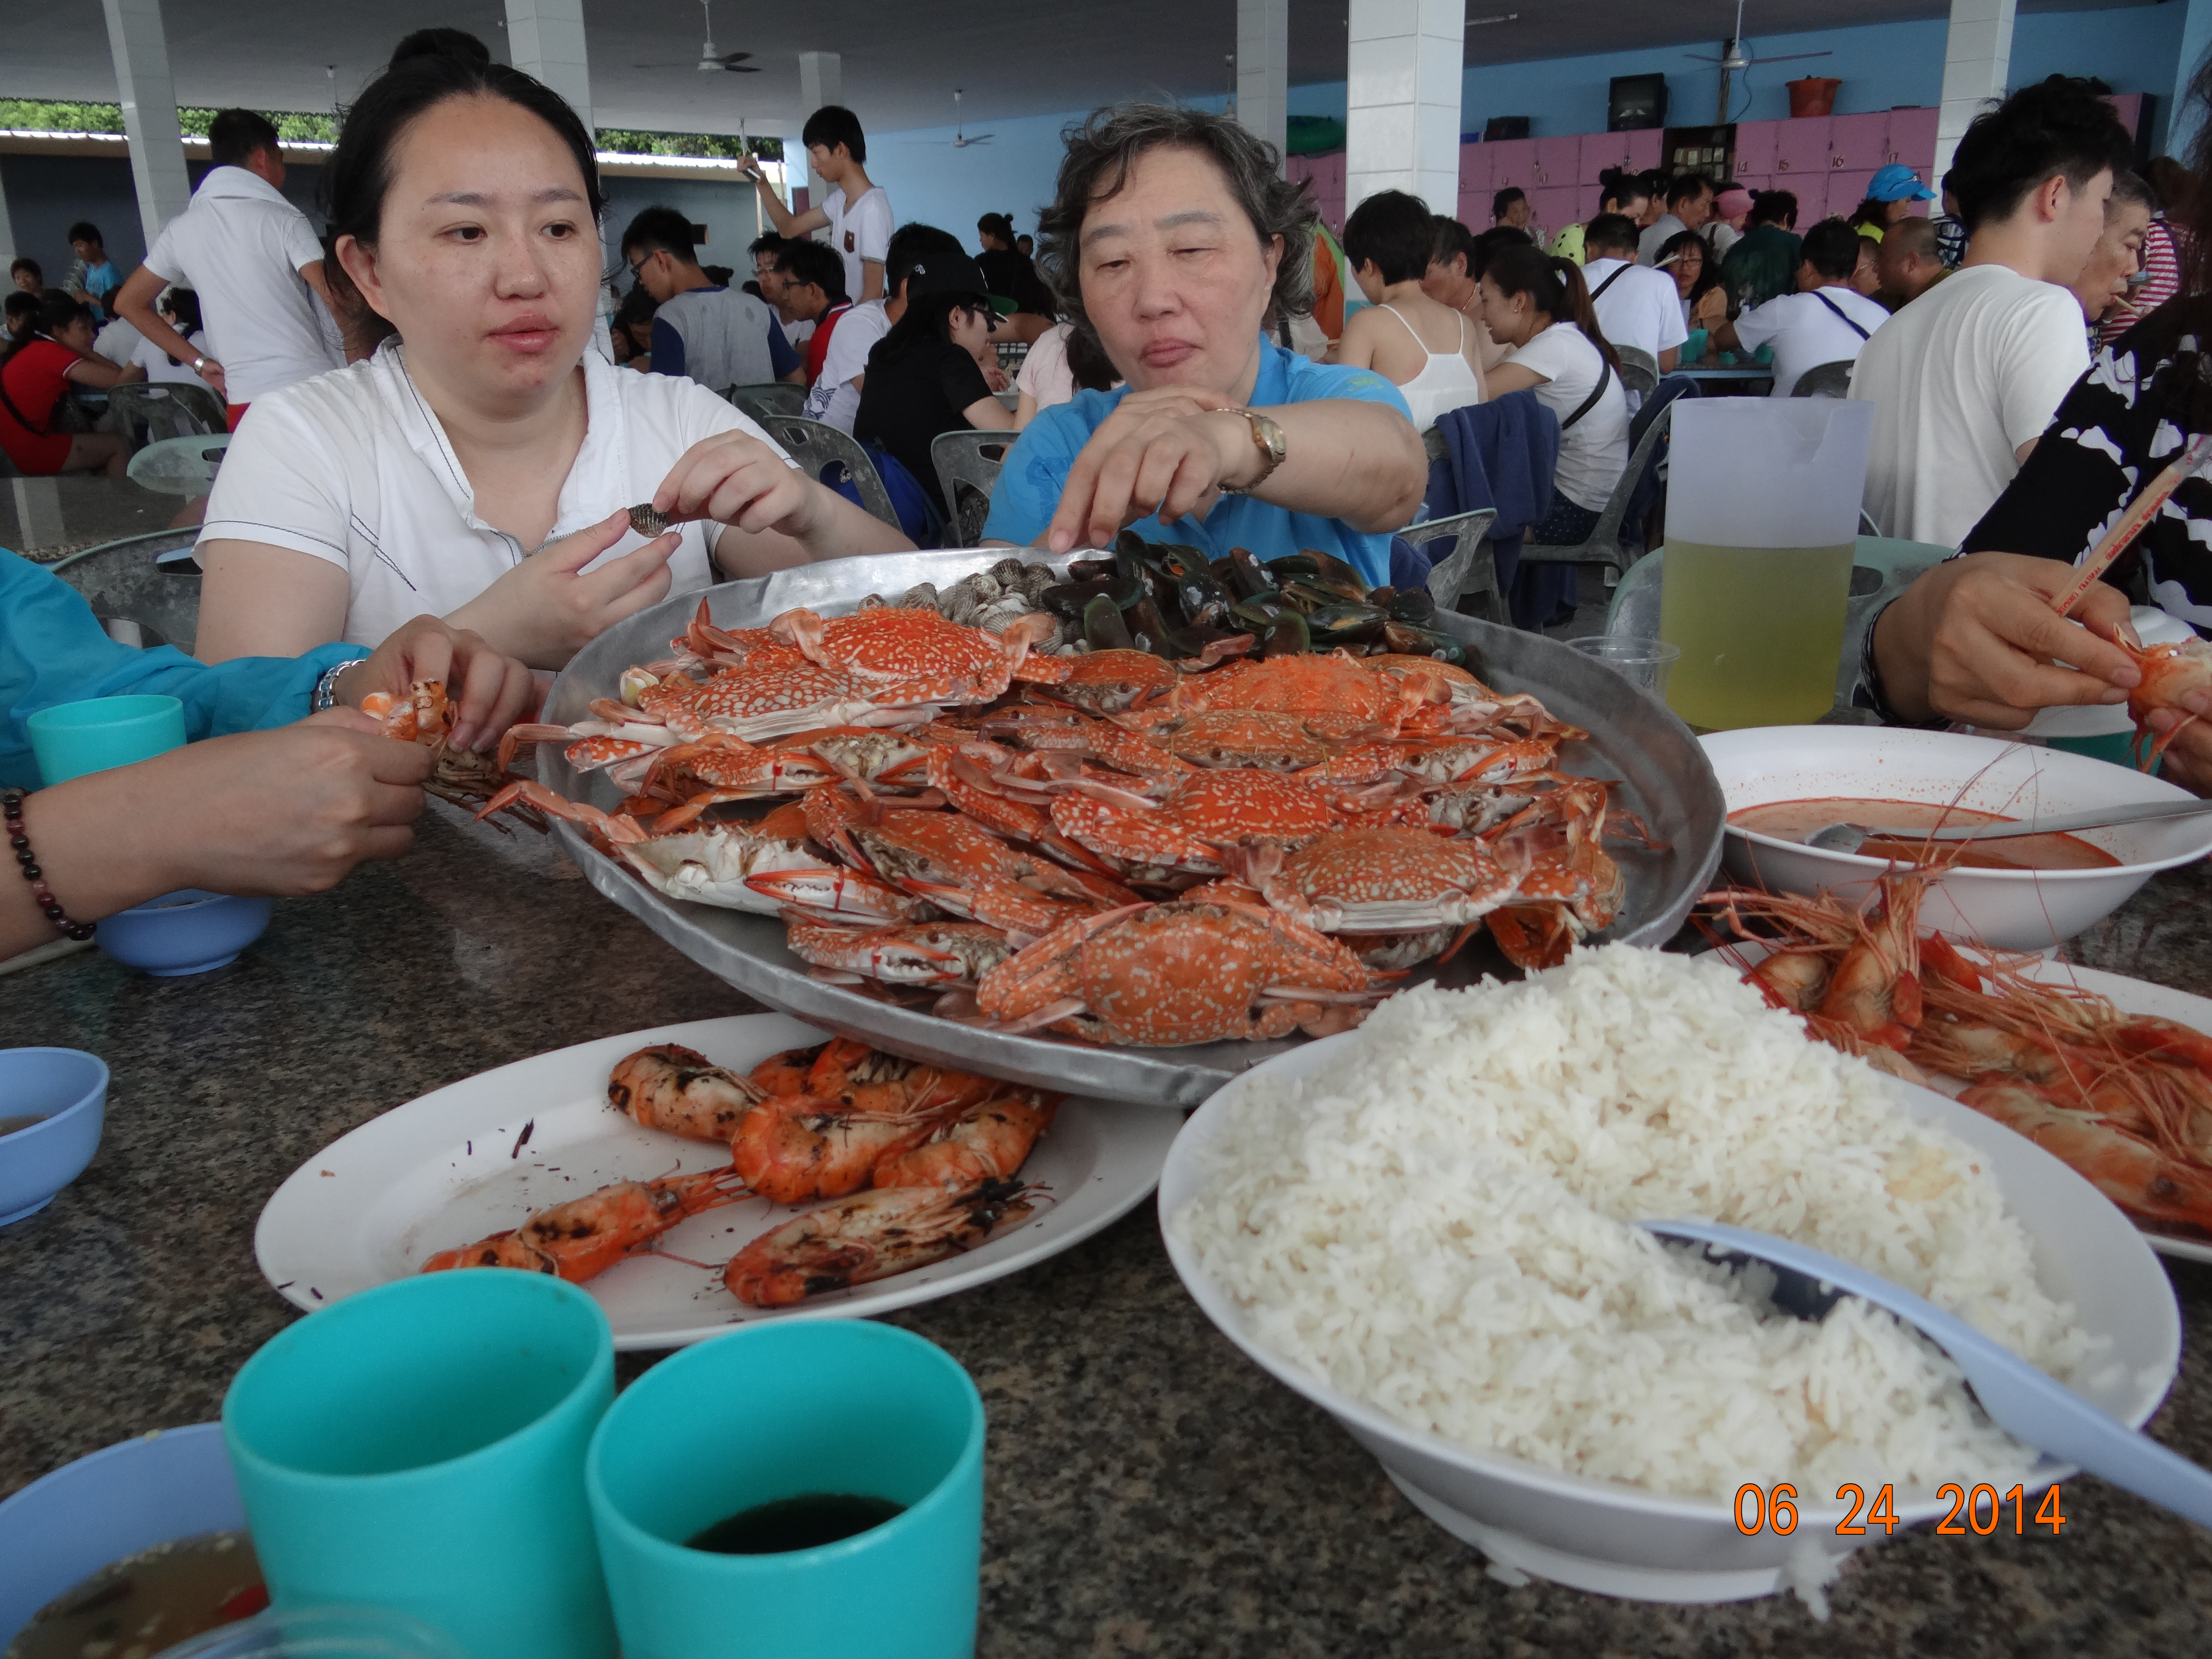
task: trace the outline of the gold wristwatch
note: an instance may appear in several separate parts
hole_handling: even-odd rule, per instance
[[[1235,405],[1224,411],[1243,416],[1249,425],[1255,444],[1261,457],[1261,471],[1250,483],[1242,486],[1223,484],[1222,489],[1224,494],[1247,494],[1262,485],[1287,457],[1287,435],[1277,421],[1256,410]]]

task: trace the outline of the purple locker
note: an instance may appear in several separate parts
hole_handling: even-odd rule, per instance
[[[1829,170],[1829,132],[1832,117],[1792,118],[1778,123],[1775,175],[1795,178],[1807,173],[1823,174]]]
[[[1940,110],[1932,106],[1894,109],[1889,112],[1888,149],[1883,163],[1899,162],[1919,173],[1924,180],[1933,167]]]
[[[2141,94],[2109,94],[2105,100],[2114,109],[2131,138],[2138,134],[2141,128],[2142,97]]]
[[[1462,190],[1457,199],[1457,217],[1463,225],[1478,233],[1489,225],[1490,194],[1486,187],[1479,191]]]
[[[1827,214],[1840,217],[1848,217],[1864,198],[1873,175],[1871,171],[1853,171],[1831,173],[1826,193]]]
[[[1626,169],[1629,165],[1628,134],[1611,132],[1582,134],[1579,150],[1577,182],[1588,190],[1601,186],[1602,173],[1607,169]]]
[[[1492,152],[1498,146],[1487,143],[1462,143],[1460,149],[1460,170],[1459,190],[1462,196],[1477,193],[1486,195],[1492,188]]]
[[[1660,167],[1663,145],[1663,131],[1660,128],[1635,130],[1624,135],[1629,141],[1627,166],[1632,170],[1640,172],[1656,170]]]
[[[1831,117],[1829,144],[1831,170],[1871,173],[1887,161],[1889,112],[1871,112]]]
[[[1493,191],[1515,185],[1527,191],[1535,185],[1534,166],[1536,139],[1504,141],[1482,146],[1492,152],[1492,174],[1489,186]]]
[[[1569,135],[1540,137],[1534,140],[1534,176],[1535,186],[1546,189],[1571,188],[1579,181],[1582,135]]]
[[[1766,178],[1773,173],[1780,122],[1772,120],[1740,122],[1735,125],[1734,173],[1740,183],[1747,177]]]
[[[1569,225],[1582,222],[1588,211],[1577,211],[1582,192],[1569,185],[1540,188],[1530,193],[1534,224],[1541,229],[1545,246]]]

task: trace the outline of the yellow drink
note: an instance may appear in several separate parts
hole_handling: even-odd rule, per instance
[[[1834,706],[1854,544],[1802,549],[1741,549],[1669,541],[1666,546],[1659,635],[1681,650],[1668,688],[1667,702],[1688,724],[1707,730],[1811,722]]]

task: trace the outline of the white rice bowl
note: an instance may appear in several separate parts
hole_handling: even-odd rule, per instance
[[[1817,1325],[1773,1309],[1765,1268],[1735,1273],[1645,1232],[1636,1220],[1696,1217],[1782,1234],[1876,1271],[1960,1316],[2132,1423],[2154,1409],[2179,1362],[2179,1324],[2166,1279],[2120,1213],[2077,1176],[2010,1131],[1815,1042],[1719,963],[1613,945],[1514,985],[1409,991],[1383,1004],[1359,1032],[1289,1054],[1218,1093],[1184,1130],[1161,1187],[1169,1248],[1188,1286],[1223,1329],[1276,1375],[1336,1413],[1424,1509],[1504,1565],[1616,1593],[1697,1601],[1771,1591],[1794,1553],[1794,1582],[1812,1593],[1856,1539],[1834,1536],[1838,1486],[1894,1486],[1900,1515],[1942,1514],[1933,1491],[1947,1481],[2034,1489],[2062,1474],[1985,1419],[1948,1356],[1888,1316],[1848,1297]],[[1796,1485],[1805,1516],[1796,1539],[1737,1534],[1729,1515],[1739,1486]],[[1592,1528],[1591,1505],[1642,1517]],[[2057,1242],[2087,1261],[2052,1271]]]

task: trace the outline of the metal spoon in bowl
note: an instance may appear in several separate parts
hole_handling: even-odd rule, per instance
[[[2080,1465],[2084,1470],[2206,1527],[2212,1527],[2212,1473],[2128,1427],[1993,1340],[1906,1290],[1874,1273],[1815,1249],[1763,1232],[1702,1221],[1664,1220],[1640,1224],[1657,1236],[1694,1242],[1767,1263],[1780,1274],[1775,1301],[1805,1317],[1808,1291],[1855,1294],[1917,1328],[1957,1363],[1985,1413],[1998,1426],[2050,1456]],[[1825,1305],[1817,1295],[1809,1305]]]
[[[2104,808],[2033,821],[1998,821],[1930,830],[1864,825],[1844,820],[1820,825],[1805,837],[1803,844],[1824,851],[1853,854],[1869,839],[1913,842],[1927,840],[1942,842],[1999,839],[2063,832],[2140,822],[2189,817],[2212,811],[2212,799],[2191,799]]]

